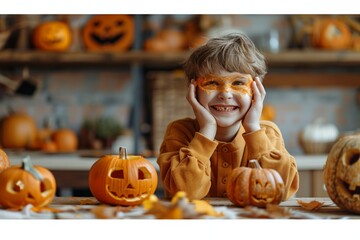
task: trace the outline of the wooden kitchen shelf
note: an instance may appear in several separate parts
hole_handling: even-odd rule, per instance
[[[5,66],[27,65],[32,66],[41,66],[45,67],[54,66],[77,66],[82,65],[87,66],[91,65],[102,66],[114,66],[135,64],[137,63],[147,67],[158,67],[160,68],[181,66],[181,64],[190,53],[188,52],[158,53],[154,53],[142,51],[131,51],[120,53],[77,52],[69,52],[61,53],[34,51],[20,51],[4,50],[0,52],[0,67]],[[269,66],[278,67],[287,67],[296,66],[317,67],[322,66],[326,67],[333,66],[360,66],[360,52],[350,51],[332,51],[310,50],[290,50],[278,53],[265,53],[267,60]]]

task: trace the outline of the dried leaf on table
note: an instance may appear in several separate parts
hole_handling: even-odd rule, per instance
[[[103,219],[109,219],[116,218],[118,212],[127,212],[131,211],[134,207],[130,207],[114,206],[110,206],[102,204],[91,209],[91,211],[95,216],[96,218]]]
[[[300,205],[303,208],[307,210],[313,211],[316,210],[320,209],[323,205],[325,203],[321,202],[318,202],[320,201],[313,200],[309,202],[305,202],[301,200],[297,200],[297,201]]]
[[[180,191],[172,198],[171,202],[159,201],[156,196],[153,196],[143,202],[143,206],[146,211],[146,214],[154,215],[157,219],[188,219],[208,217],[223,217],[223,214],[216,211],[211,204],[203,200],[196,200],[190,201],[186,196],[185,192]]]
[[[268,204],[265,209],[254,206],[247,206],[241,209],[243,210],[238,214],[242,217],[247,218],[269,218],[273,219],[278,218],[287,219],[292,217],[292,213],[291,209],[284,207],[279,207],[278,205],[272,204]]]
[[[80,199],[79,202],[80,205],[94,205],[98,204],[98,202],[95,198],[95,200],[90,198],[86,198],[84,199]]]

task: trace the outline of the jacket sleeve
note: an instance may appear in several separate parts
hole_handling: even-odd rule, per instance
[[[285,188],[285,193],[284,200],[288,199],[298,191],[299,185],[299,174],[298,172],[295,158],[289,154],[285,147],[284,141],[279,128],[275,123],[268,121],[262,121],[261,128],[259,131],[254,132],[250,133],[246,133],[243,135],[248,149],[248,157],[247,161],[251,159],[255,159],[259,160],[260,164],[263,168],[269,168],[274,169],[279,172],[284,182]]]
[[[157,161],[160,168],[160,177],[166,191],[172,196],[178,191],[185,191],[187,195],[190,199],[200,199],[204,197],[208,194],[211,184],[210,180],[211,176],[210,158],[217,146],[217,142],[212,141],[194,130],[190,129],[194,127],[184,125],[177,122],[172,122],[167,128]]]

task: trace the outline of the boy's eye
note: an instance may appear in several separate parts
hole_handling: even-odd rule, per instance
[[[211,81],[206,81],[204,84],[204,86],[217,86],[220,84],[218,82],[214,80],[209,80]]]
[[[238,80],[235,81],[231,84],[235,86],[240,86],[245,85],[245,82]]]

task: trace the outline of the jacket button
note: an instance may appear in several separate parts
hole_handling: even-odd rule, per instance
[[[229,163],[225,161],[222,163],[222,167],[224,168],[227,168],[229,165]]]
[[[223,147],[222,150],[224,152],[228,152],[228,148],[227,147]]]
[[[278,152],[272,151],[270,153],[270,157],[274,159],[278,160],[282,157],[281,156]]]
[[[222,179],[222,183],[225,184],[226,184],[227,180],[227,177],[223,177]]]

